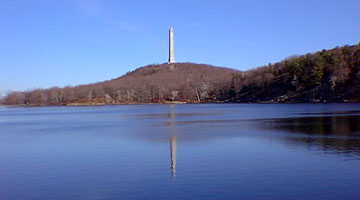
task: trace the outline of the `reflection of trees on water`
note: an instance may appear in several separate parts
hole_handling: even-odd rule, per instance
[[[287,141],[294,145],[299,143],[318,147],[323,151],[335,151],[338,153],[355,153],[360,156],[360,115],[344,115],[340,116],[336,115],[334,116],[313,117],[291,118],[266,120],[266,128],[280,130],[284,130],[291,133],[298,133],[303,135],[299,135],[288,137],[286,137]]]
[[[292,132],[296,132],[306,134],[326,135],[349,136],[356,135],[360,136],[360,116],[356,115],[357,116],[336,116],[314,117],[293,118],[289,118],[274,120],[275,124],[269,124],[272,125],[277,129],[283,129]]]

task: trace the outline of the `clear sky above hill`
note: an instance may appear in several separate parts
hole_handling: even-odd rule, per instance
[[[349,44],[357,44],[360,40],[360,0],[306,0],[296,1],[280,0],[276,1],[262,0],[226,0],[218,1],[198,0],[148,1],[131,0],[127,1],[115,0],[0,0],[0,93],[10,90],[21,90],[92,83],[118,77],[131,70],[149,64],[166,62],[168,58],[168,28],[173,25],[175,33],[175,57],[177,62],[196,62],[228,67],[244,70],[279,61],[289,56],[307,53]]]

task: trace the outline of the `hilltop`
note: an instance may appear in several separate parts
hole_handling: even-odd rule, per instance
[[[289,102],[293,103],[302,102],[360,102],[360,43],[357,45],[338,47],[300,56],[294,56],[277,63],[271,64],[246,71],[240,71],[232,69],[202,64],[188,63],[168,63],[156,65],[149,65],[135,70],[115,79],[98,83],[72,87],[43,89],[21,92],[13,92],[7,95],[3,101],[5,105],[91,105],[118,104],[145,103],[206,103],[210,102],[227,103],[247,103],[251,102],[260,103]]]
[[[183,103],[214,102],[218,102],[218,97],[227,92],[233,76],[233,74],[239,73],[238,70],[202,64],[188,63],[166,63],[164,64],[144,66],[115,79],[98,83],[73,87],[41,89],[23,92],[14,92],[8,95],[5,100],[5,104],[12,105],[91,105],[114,104],[153,103],[166,103],[170,102]]]

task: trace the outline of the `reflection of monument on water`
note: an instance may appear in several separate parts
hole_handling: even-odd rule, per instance
[[[176,173],[176,147],[177,149],[176,144],[176,136],[171,136],[170,142],[171,156],[171,164],[172,176],[174,177]]]
[[[175,124],[174,120],[175,116],[175,111],[174,109],[175,105],[169,105],[169,120],[168,122],[170,130],[169,131],[171,135],[170,142],[170,148],[171,154],[170,152],[171,160],[171,164],[172,176],[175,177],[176,171],[176,155],[177,145],[176,143],[177,139],[175,135],[176,133],[174,132],[176,132],[174,128]]]

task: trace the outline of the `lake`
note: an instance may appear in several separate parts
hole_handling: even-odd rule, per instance
[[[25,199],[148,199],[360,199],[360,104],[196,104],[192,105],[129,105],[90,107],[0,107],[0,200]]]

